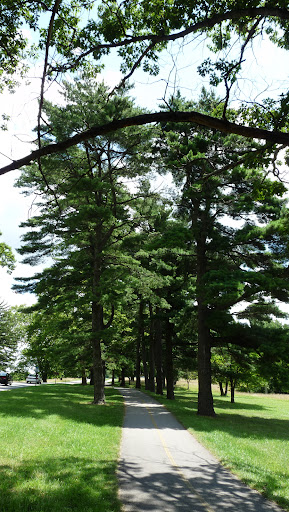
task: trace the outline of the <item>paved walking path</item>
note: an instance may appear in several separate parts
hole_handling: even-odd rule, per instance
[[[283,510],[274,504],[263,499],[261,495],[245,486],[235,477],[223,468],[217,460],[203,447],[194,438],[163,406],[145,394],[133,389],[121,389],[126,405],[126,413],[124,423],[119,470],[120,496],[125,512],[248,512],[279,512]]]

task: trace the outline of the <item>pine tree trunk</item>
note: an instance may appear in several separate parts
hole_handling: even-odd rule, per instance
[[[160,317],[161,316],[157,316],[154,323],[155,333],[155,352],[156,374],[156,393],[163,396],[163,378],[162,355],[162,321]],[[160,311],[158,307],[157,314],[160,315]]]
[[[198,414],[206,416],[215,416],[215,415],[211,385],[211,353],[210,330],[207,324],[209,312],[206,306],[205,299],[204,284],[203,279],[206,272],[206,231],[204,223],[202,223],[202,228],[197,245],[197,305],[198,314],[197,318],[198,324],[198,383],[199,387],[198,398]]]
[[[230,381],[231,393],[231,403],[235,403],[235,384],[234,380],[232,380]]]
[[[93,403],[98,404],[104,404],[105,402],[104,384],[103,369],[103,365],[101,351],[101,342],[102,320],[102,309],[101,305],[96,302],[92,302],[92,339],[93,361],[93,369],[94,391],[94,398]]]
[[[220,393],[221,396],[224,396],[224,392],[222,383],[223,382],[219,381],[219,385]]]
[[[45,372],[41,372],[42,380],[44,383],[47,383],[47,376],[48,378],[47,372],[43,371]]]
[[[172,342],[173,326],[170,322],[169,318],[167,318],[166,327],[166,335],[165,339],[166,345],[166,368],[167,390],[167,398],[171,400],[175,400],[174,389],[174,370],[173,363]]]
[[[85,367],[82,367],[82,385],[87,385],[87,382],[86,371]]]
[[[148,364],[148,352],[147,347],[146,338],[144,334],[145,329],[144,324],[144,310],[145,304],[143,304],[143,314],[142,318],[143,324],[143,333],[141,341],[141,352],[143,367],[143,371],[145,383],[145,390],[149,390],[149,385]]]
[[[125,372],[124,368],[122,368],[121,373],[121,378],[120,385],[123,387],[125,387]]]
[[[144,333],[144,327],[143,312],[144,306],[143,302],[140,297],[139,304],[138,326],[137,344],[136,347],[136,386],[135,384],[136,389],[141,389],[141,349],[143,341]]]
[[[94,395],[93,404],[105,404],[104,381],[103,366],[101,350],[101,336],[103,328],[103,310],[100,301],[100,287],[101,265],[101,261],[100,257],[101,251],[97,244],[99,233],[99,227],[96,230],[96,238],[92,246],[93,265],[92,288],[92,293],[93,297],[92,304],[92,341],[93,363],[93,373]]]
[[[154,328],[154,321],[152,307],[150,303],[149,307],[150,313],[150,334],[149,338],[150,342],[149,351],[149,389],[151,392],[155,392],[155,349]]]
[[[215,416],[215,413],[213,405],[213,399],[211,385],[211,358],[210,335],[208,327],[206,326],[207,312],[205,307],[198,306],[198,379],[199,383],[198,404],[198,414],[206,416]]]

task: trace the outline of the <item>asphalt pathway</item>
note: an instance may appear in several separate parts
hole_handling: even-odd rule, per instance
[[[118,473],[120,488],[120,496],[125,512],[263,512],[280,512],[284,510],[267,501],[258,493],[250,489],[222,467],[216,458],[201,445],[195,439],[161,404],[145,394],[133,389],[120,389],[125,399],[126,409]]]

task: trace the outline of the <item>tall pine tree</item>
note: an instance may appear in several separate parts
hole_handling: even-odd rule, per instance
[[[256,143],[248,143],[235,136],[226,136],[209,129],[192,125],[171,123],[163,126],[159,146],[163,169],[172,173],[176,185],[179,189],[178,212],[185,219],[190,229],[193,241],[191,264],[191,273],[196,279],[195,294],[198,331],[198,377],[199,383],[198,414],[214,416],[213,398],[211,388],[211,348],[234,321],[232,307],[245,302],[259,302],[265,298],[287,300],[289,287],[285,259],[276,248],[275,240],[280,228],[279,221],[286,202],[281,198],[285,191],[285,186],[269,174],[269,154]],[[204,90],[197,105],[184,100],[179,94],[170,100],[170,110],[183,110],[197,108],[205,113],[218,116],[222,111],[222,106],[218,100]],[[235,118],[232,110],[229,117]]]

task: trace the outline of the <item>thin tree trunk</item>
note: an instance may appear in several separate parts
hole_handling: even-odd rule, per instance
[[[82,367],[82,385],[87,385],[87,382],[86,371],[85,367]]]
[[[155,352],[156,374],[156,393],[163,396],[163,379],[162,356],[162,322],[160,316],[160,311],[157,307],[157,316],[154,323],[155,333]]]
[[[148,360],[147,354],[146,339],[147,338],[143,337],[142,342],[142,356],[143,368],[145,383],[145,390],[149,390],[149,378],[148,371],[147,358]]]
[[[149,384],[148,363],[148,356],[147,339],[144,334],[145,330],[145,317],[144,312],[145,304],[143,304],[143,313],[142,317],[143,325],[143,332],[141,340],[141,352],[143,367],[143,371],[145,383],[145,390],[149,390]]]
[[[41,372],[42,380],[44,383],[48,383],[47,382],[48,375],[46,371],[43,371]]]
[[[136,352],[136,383],[135,387],[138,389],[141,389],[141,348],[143,343],[144,331],[144,321],[143,316],[144,304],[141,298],[139,300],[138,329],[137,339]]]
[[[167,391],[167,398],[171,400],[175,400],[174,389],[174,370],[173,361],[172,344],[173,326],[170,322],[169,318],[167,318],[166,327],[166,335],[165,339],[166,345],[166,369]]]
[[[150,333],[149,340],[150,338],[149,355],[149,390],[153,392],[155,392],[155,349],[154,328],[154,323],[153,312],[151,304],[149,304],[150,316]]]
[[[235,384],[234,380],[232,380],[230,381],[231,395],[231,403],[235,403]]]
[[[125,372],[124,368],[122,368],[121,373],[121,380],[120,385],[123,387],[125,387]]]
[[[224,396],[224,392],[222,383],[223,382],[219,381],[219,385],[220,393],[221,396]]]

